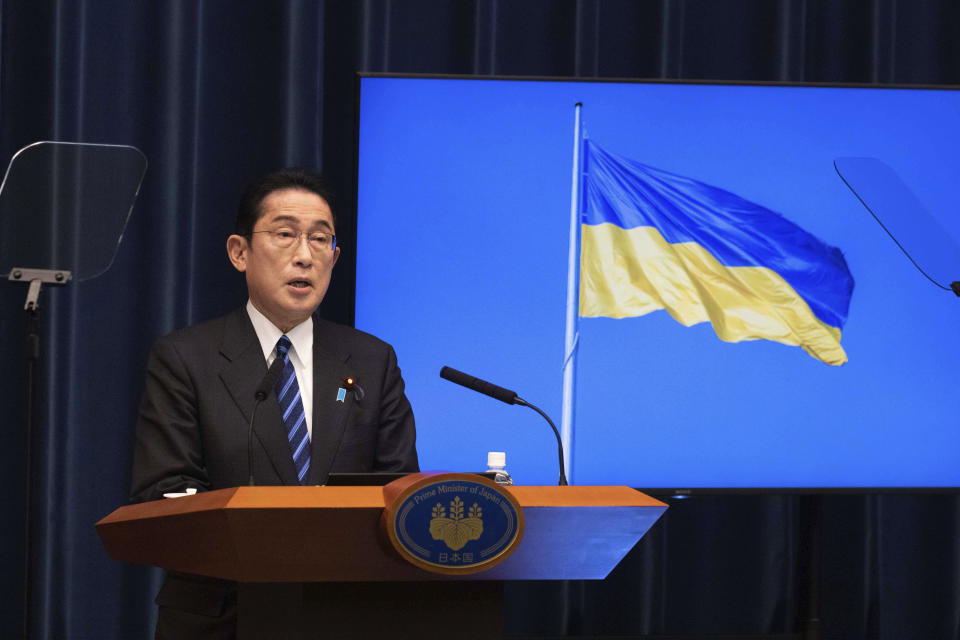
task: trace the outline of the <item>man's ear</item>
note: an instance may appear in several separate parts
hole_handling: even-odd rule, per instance
[[[340,255],[341,248],[338,246],[334,248],[334,253],[333,262],[331,268],[336,265],[337,262]]]
[[[241,272],[245,272],[247,267],[247,254],[249,250],[248,240],[244,237],[239,235],[233,234],[228,237],[226,245],[229,260],[236,270]]]

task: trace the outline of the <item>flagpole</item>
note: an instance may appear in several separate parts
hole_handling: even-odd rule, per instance
[[[579,315],[579,282],[580,196],[581,150],[582,146],[581,133],[581,118],[582,102],[575,105],[573,160],[571,184],[571,193],[568,262],[565,331],[565,341],[563,365],[563,385],[561,427],[561,436],[564,452],[564,466],[570,484],[575,484],[575,474],[573,466],[573,453],[576,358],[579,339],[578,323]]]

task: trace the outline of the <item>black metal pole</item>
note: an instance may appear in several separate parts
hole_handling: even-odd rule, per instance
[[[23,525],[24,534],[23,575],[23,640],[30,640],[32,582],[31,578],[32,560],[31,528],[32,510],[32,444],[35,418],[34,403],[34,390],[36,370],[39,362],[40,343],[38,326],[39,322],[37,308],[27,308],[27,340],[26,344],[27,372],[26,436],[25,449],[25,487],[24,491],[25,501]]]

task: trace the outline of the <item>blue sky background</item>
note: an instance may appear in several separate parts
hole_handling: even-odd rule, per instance
[[[856,284],[842,341],[850,362],[830,368],[796,348],[770,342],[722,343],[708,324],[685,328],[662,311],[636,319],[582,319],[573,475],[576,484],[623,484],[640,487],[960,486],[960,419],[954,399],[960,353],[960,299],[927,283],[835,174],[833,160],[845,156],[873,156],[892,166],[948,235],[933,232],[931,240],[951,248],[960,232],[953,182],[958,172],[960,93],[952,91],[376,78],[362,80],[357,251],[357,326],[395,345],[418,423],[418,445],[423,469],[481,470],[488,450],[506,450],[508,467],[519,484],[554,484],[557,467],[552,431],[533,411],[491,400],[438,378],[444,364],[512,388],[559,421],[574,104],[581,101],[588,136],[609,151],[726,189],[782,214],[845,253]],[[921,231],[909,248],[922,256],[929,220],[910,212],[884,210],[901,226]]]

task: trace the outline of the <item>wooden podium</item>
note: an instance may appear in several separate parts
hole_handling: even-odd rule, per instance
[[[485,572],[455,576],[432,573],[409,564],[391,548],[380,522],[385,505],[382,487],[240,487],[121,507],[96,524],[97,531],[109,555],[117,560],[241,582],[239,606],[240,638],[384,637],[421,639],[434,637],[487,638],[502,636],[502,582],[508,580],[604,579],[663,513],[667,505],[628,487],[507,487],[523,508],[526,529],[513,555]]]

